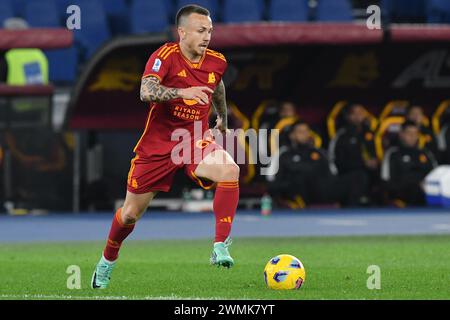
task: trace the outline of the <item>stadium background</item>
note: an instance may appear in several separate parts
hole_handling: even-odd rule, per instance
[[[254,128],[265,118],[271,117],[270,102],[288,99],[298,104],[298,116],[309,123],[322,139],[322,147],[327,148],[331,133],[329,115],[344,101],[359,101],[377,118],[388,105],[394,113],[404,105],[415,103],[423,106],[430,120],[441,104],[441,111],[447,107],[448,69],[445,62],[449,55],[446,43],[450,30],[445,24],[448,12],[444,1],[385,1],[381,2],[353,1],[270,1],[257,0],[240,3],[233,1],[205,1],[204,5],[210,8],[216,23],[211,47],[223,52],[231,65],[225,77],[229,102],[231,123],[236,127]],[[15,191],[40,186],[41,196],[35,194],[35,202],[53,192],[46,192],[44,188],[53,185],[64,199],[54,208],[60,210],[112,209],[116,200],[123,197],[123,186],[129,167],[133,147],[145,123],[147,108],[136,98],[139,89],[140,77],[148,55],[166,41],[175,41],[177,35],[171,25],[175,11],[188,1],[6,1],[2,2],[2,21],[11,16],[22,16],[32,28],[15,37],[10,31],[3,31],[2,48],[31,45],[43,48],[49,60],[50,85],[31,89],[18,88],[22,97],[32,90],[43,97],[43,110],[13,116],[25,123],[13,123],[12,128],[27,127],[26,121],[41,121],[44,126],[56,130],[67,156],[63,171],[44,183],[32,180],[25,186],[18,186],[23,180],[13,176],[25,169],[12,159],[4,143],[2,167],[6,174],[3,178],[3,201],[16,199],[14,206],[28,210],[39,207],[39,203],[29,206]],[[241,186],[242,203],[253,207],[266,189],[266,180],[258,174],[259,166],[245,165],[242,169]],[[82,30],[62,30],[69,15],[65,9],[72,3],[79,4],[83,15]],[[367,7],[371,4],[381,5],[383,30],[370,30],[366,27]],[[194,186],[181,175],[171,192],[158,197],[179,198],[185,186]],[[14,99],[14,92],[4,87],[5,94]],[[434,125],[434,133],[439,135],[440,125]],[[9,109],[3,106],[4,120]],[[412,26],[396,22],[418,23]],[[437,123],[445,117],[436,115]]]
[[[178,41],[172,23],[176,9],[192,1],[166,0],[0,0],[0,23],[11,17],[21,17],[30,24],[30,29],[17,31],[0,29],[0,50],[4,52],[12,48],[30,47],[43,49],[49,61],[49,84],[18,86],[0,84],[1,200],[0,212],[29,217],[0,217],[0,242],[48,242],[90,240],[104,240],[112,211],[122,202],[133,148],[143,130],[148,109],[138,98],[141,73],[149,55],[166,41]],[[383,110],[390,109],[391,115],[402,115],[404,107],[413,103],[424,107],[434,133],[438,134],[446,119],[446,111],[449,104],[449,73],[450,5],[444,0],[423,1],[267,0],[203,0],[194,2],[211,9],[215,32],[210,47],[224,53],[230,65],[224,79],[227,89],[231,127],[256,128],[263,119],[272,119],[271,103],[287,99],[295,101],[299,118],[308,122],[319,137],[324,148],[328,147],[335,116],[346,102],[359,101],[380,124]],[[241,200],[235,228],[235,237],[257,237],[302,236],[431,234],[444,236],[436,240],[440,245],[449,239],[450,225],[445,210],[433,208],[399,210],[394,208],[349,210],[319,203],[305,210],[273,210],[271,217],[260,217],[261,198],[267,191],[267,182],[256,165],[241,167]],[[211,193],[188,192],[197,188],[180,173],[170,193],[159,194],[147,218],[131,239],[137,240],[174,238],[185,239],[208,238],[212,233],[212,215],[200,213],[211,205]],[[5,140],[6,132],[12,133],[23,147],[38,156],[47,155],[54,143],[64,150],[64,164],[57,173],[32,175],[16,161]],[[68,31],[65,27],[67,17],[66,8],[71,4],[79,5],[82,15],[81,30]],[[367,29],[367,7],[374,4],[381,7],[382,29]],[[31,108],[16,107],[25,102]],[[48,217],[34,217],[49,212]]]

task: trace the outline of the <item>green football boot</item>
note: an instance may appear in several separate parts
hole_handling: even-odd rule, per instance
[[[226,237],[228,238],[223,242],[218,242],[214,243],[214,246],[212,254],[210,259],[210,263],[219,267],[222,266],[228,268],[232,267],[234,265],[234,261],[232,257],[231,257],[229,253],[228,248],[232,243],[232,241],[230,237]]]
[[[111,274],[116,262],[110,262],[105,259],[102,254],[102,256],[95,269],[92,278],[91,283],[91,287],[94,289],[106,289],[108,286],[111,278]]]

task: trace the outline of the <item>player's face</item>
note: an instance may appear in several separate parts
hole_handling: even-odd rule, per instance
[[[294,117],[296,114],[296,108],[294,104],[290,102],[285,102],[281,105],[280,110],[280,116],[281,118]]]
[[[422,108],[418,106],[412,108],[411,109],[408,114],[407,118],[412,121],[418,125],[422,123],[424,115],[423,112]]]
[[[402,131],[400,137],[404,145],[408,146],[409,147],[413,147],[417,145],[419,137],[419,131],[417,127],[412,126],[408,126],[405,130]]]
[[[294,129],[291,135],[291,140],[292,140],[296,143],[303,144],[307,144],[310,140],[310,130],[308,125],[304,124],[298,124]]]
[[[358,105],[354,106],[353,106],[350,114],[349,115],[349,121],[354,125],[360,125],[364,122],[366,118],[366,114],[364,109],[362,106]]]
[[[181,41],[183,41],[188,49],[194,54],[199,56],[203,55],[207,48],[211,39],[212,30],[213,30],[211,18],[207,16],[198,14],[197,13],[193,13],[187,17],[185,25],[181,29]]]

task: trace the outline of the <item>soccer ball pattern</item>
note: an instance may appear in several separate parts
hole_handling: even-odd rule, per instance
[[[291,255],[287,254],[281,254],[269,260],[265,267],[264,272],[264,276],[266,285],[271,289],[280,290],[298,289],[301,287],[305,280],[306,273],[303,265],[299,259]]]

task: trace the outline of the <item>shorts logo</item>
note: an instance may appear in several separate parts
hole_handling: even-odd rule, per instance
[[[213,142],[213,141],[209,139],[204,139],[206,140],[200,140],[196,142],[196,147],[201,148],[199,149],[203,149],[206,148],[209,144]]]
[[[153,71],[155,72],[159,72],[160,68],[162,63],[160,59],[156,59],[152,68]]]

